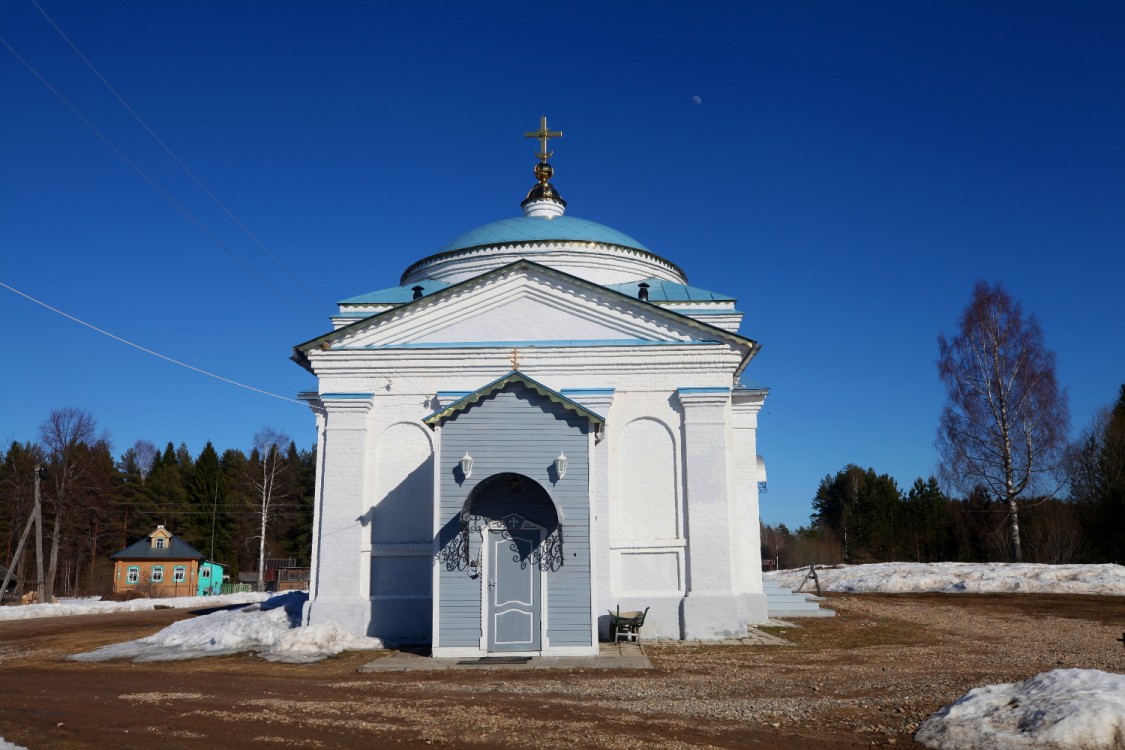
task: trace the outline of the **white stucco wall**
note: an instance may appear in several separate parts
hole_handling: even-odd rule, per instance
[[[555,390],[608,389],[585,400],[606,419],[604,439],[594,447],[592,462],[595,598],[598,611],[652,607],[644,635],[670,637],[722,637],[764,614],[759,558],[756,473],[757,415],[764,393],[754,399],[728,391],[744,355],[723,342],[668,345],[521,347],[520,371]],[[486,299],[466,299],[452,325],[442,309],[408,311],[376,329],[349,333],[342,348],[314,349],[307,354],[317,375],[324,411],[314,568],[314,599],[308,611],[311,622],[334,618],[356,633],[387,629],[392,619],[403,631],[429,632],[434,444],[420,420],[438,407],[436,393],[474,391],[508,372],[512,350],[505,345],[458,348],[447,340],[432,348],[380,348],[385,341],[409,342],[414,335],[483,341],[509,341],[529,316],[547,315],[554,339],[587,339],[592,326],[613,336],[638,329],[673,341],[697,337],[697,332],[642,310],[621,310],[565,289],[555,298],[567,304],[549,304],[537,298],[552,286],[535,279],[515,279],[477,290],[478,295],[509,295],[521,309]],[[705,389],[702,393],[679,393],[683,389]]]

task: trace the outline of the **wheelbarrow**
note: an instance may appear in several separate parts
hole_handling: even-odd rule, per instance
[[[611,632],[614,642],[623,640],[635,642],[639,639],[639,633],[644,624],[649,609],[648,607],[643,611],[631,611],[621,612],[619,605],[616,611],[608,611],[611,618]]]

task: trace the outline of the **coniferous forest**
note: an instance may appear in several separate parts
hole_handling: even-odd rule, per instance
[[[266,429],[255,440],[255,448],[216,447],[209,442],[194,456],[184,443],[167,442],[163,448],[143,439],[116,455],[108,436],[99,432],[94,416],[79,409],[53,410],[41,426],[39,441],[14,442],[6,448],[0,468],[0,573],[9,565],[34,508],[35,465],[43,466],[40,483],[44,568],[48,596],[107,594],[112,588],[110,555],[153,531],[159,523],[209,558],[226,565],[233,581],[237,572],[257,571],[260,552],[263,470],[274,473],[265,534],[267,558],[295,558],[298,565],[309,565],[316,456],[315,447],[302,451],[287,437]],[[34,589],[35,535],[33,530],[20,556],[21,590]]]

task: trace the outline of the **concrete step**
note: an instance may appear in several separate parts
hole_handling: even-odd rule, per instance
[[[834,611],[820,606],[819,602],[826,600],[822,597],[818,597],[812,594],[793,592],[774,583],[763,581],[763,590],[767,599],[767,611],[770,617],[782,618],[789,617],[830,617],[835,615]]]
[[[780,607],[790,605],[800,605],[809,604],[814,606],[819,605],[826,601],[825,599],[814,597],[786,596],[779,596],[773,597],[767,596],[767,603],[771,606]]]
[[[776,611],[815,611],[820,609],[820,605],[812,602],[781,602],[779,603],[767,602],[767,613],[771,615]]]
[[[782,602],[791,601],[795,602],[816,601],[821,600],[816,597],[810,595],[788,592],[766,592],[767,600],[771,602]]]
[[[816,618],[834,617],[836,614],[834,610],[823,608],[819,608],[812,610],[778,610],[768,609],[770,619]]]

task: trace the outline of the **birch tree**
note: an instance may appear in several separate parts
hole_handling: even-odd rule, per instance
[[[285,451],[291,440],[288,436],[268,426],[254,436],[254,450],[258,458],[257,467],[253,461],[249,462],[253,472],[250,480],[257,492],[259,529],[258,539],[259,543],[258,572],[257,583],[259,592],[264,590],[264,565],[266,557],[266,545],[268,526],[277,503],[286,496],[279,480],[287,468]]]
[[[83,410],[71,407],[51,411],[47,419],[40,427],[40,437],[47,456],[51,489],[48,498],[54,513],[49,559],[45,582],[45,600],[51,602],[57,571],[63,528],[73,507],[74,496],[81,490],[91,468],[92,446],[100,442],[108,443],[108,438],[96,436],[96,423],[92,415]]]
[[[1001,286],[978,282],[959,322],[958,332],[950,339],[939,335],[938,372],[948,395],[940,420],[936,443],[941,459],[941,479],[967,495],[976,487],[982,487],[1006,506],[1009,545],[1013,561],[1022,562],[1018,501],[1024,494],[1042,490],[1042,482],[1055,472],[1063,456],[1069,420],[1067,393],[1058,389],[1054,354],[1045,347],[1041,328],[1033,315],[1024,317],[1021,306]]]

